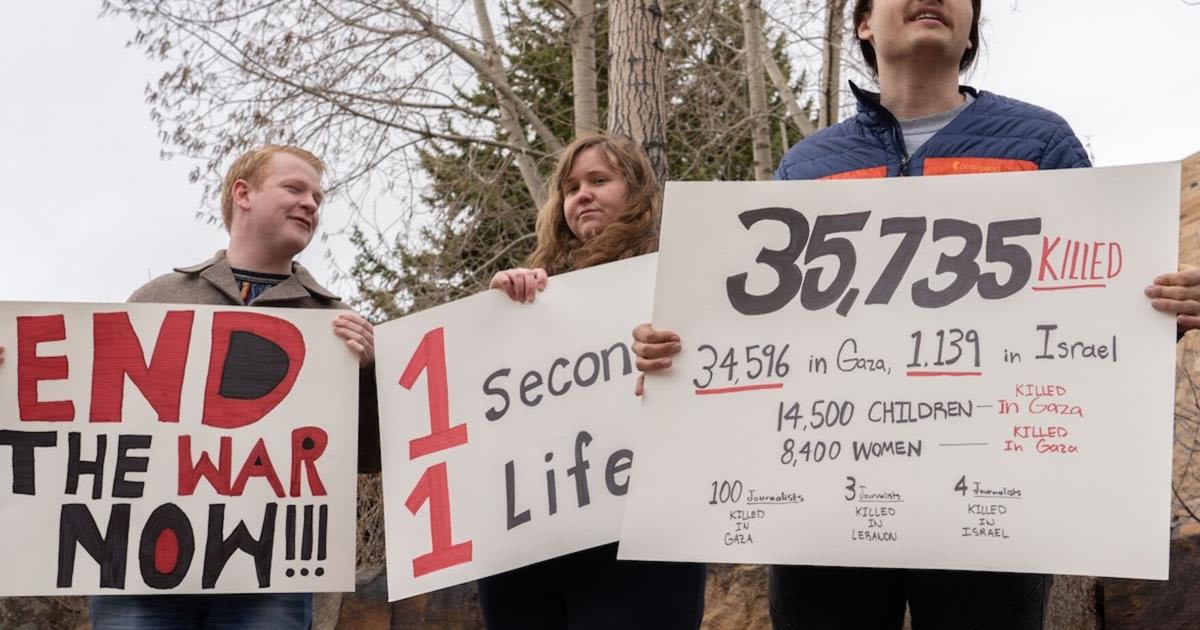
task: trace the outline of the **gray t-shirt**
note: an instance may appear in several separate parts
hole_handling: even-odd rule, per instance
[[[976,99],[969,93],[964,93],[964,103],[950,110],[933,115],[912,119],[899,121],[904,138],[905,146],[909,155],[916,153],[919,148],[934,135],[947,125]]]

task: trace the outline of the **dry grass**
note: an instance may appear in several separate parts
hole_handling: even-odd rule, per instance
[[[357,504],[358,524],[358,535],[356,559],[356,566],[360,569],[367,567],[379,567],[385,564],[384,520],[383,509],[383,492],[380,474],[359,475]]]

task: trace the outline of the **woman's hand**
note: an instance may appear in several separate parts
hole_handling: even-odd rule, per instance
[[[682,346],[679,336],[674,332],[663,330],[655,330],[650,323],[644,323],[637,326],[633,331],[634,342],[632,346],[633,351],[637,357],[636,366],[643,374],[639,376],[635,390],[636,395],[642,395],[644,391],[644,373],[665,370],[672,365],[672,356],[680,352]]]
[[[1164,274],[1155,278],[1152,285],[1145,288],[1144,293],[1150,299],[1152,307],[1159,311],[1175,315],[1179,332],[1200,328],[1200,269],[1188,268],[1177,272]]]
[[[537,292],[545,289],[548,277],[546,271],[540,268],[532,269],[516,268],[498,272],[492,279],[489,288],[503,290],[512,301],[523,302],[533,302]]]

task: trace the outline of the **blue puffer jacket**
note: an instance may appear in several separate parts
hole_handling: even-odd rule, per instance
[[[910,157],[906,151],[900,126],[893,115],[880,105],[878,95],[860,89],[850,83],[859,105],[857,115],[838,124],[819,131],[793,146],[781,161],[775,175],[778,180],[816,179],[839,179],[951,174],[1087,167],[1091,165],[1086,153],[1066,121],[1053,112],[1016,100],[966,87],[961,88],[977,99]]]

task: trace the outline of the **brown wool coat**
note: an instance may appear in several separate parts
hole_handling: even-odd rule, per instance
[[[243,302],[224,250],[220,250],[213,258],[193,266],[176,268],[174,272],[155,278],[135,291],[127,301],[138,303],[222,305],[242,306]],[[253,302],[256,307],[310,308],[325,309],[349,309],[338,297],[320,285],[306,269],[298,263],[293,262],[293,273],[288,279],[266,290]],[[360,370],[358,431],[359,435],[358,470],[362,473],[371,473],[380,471],[380,455],[378,413],[374,367],[370,365]]]

